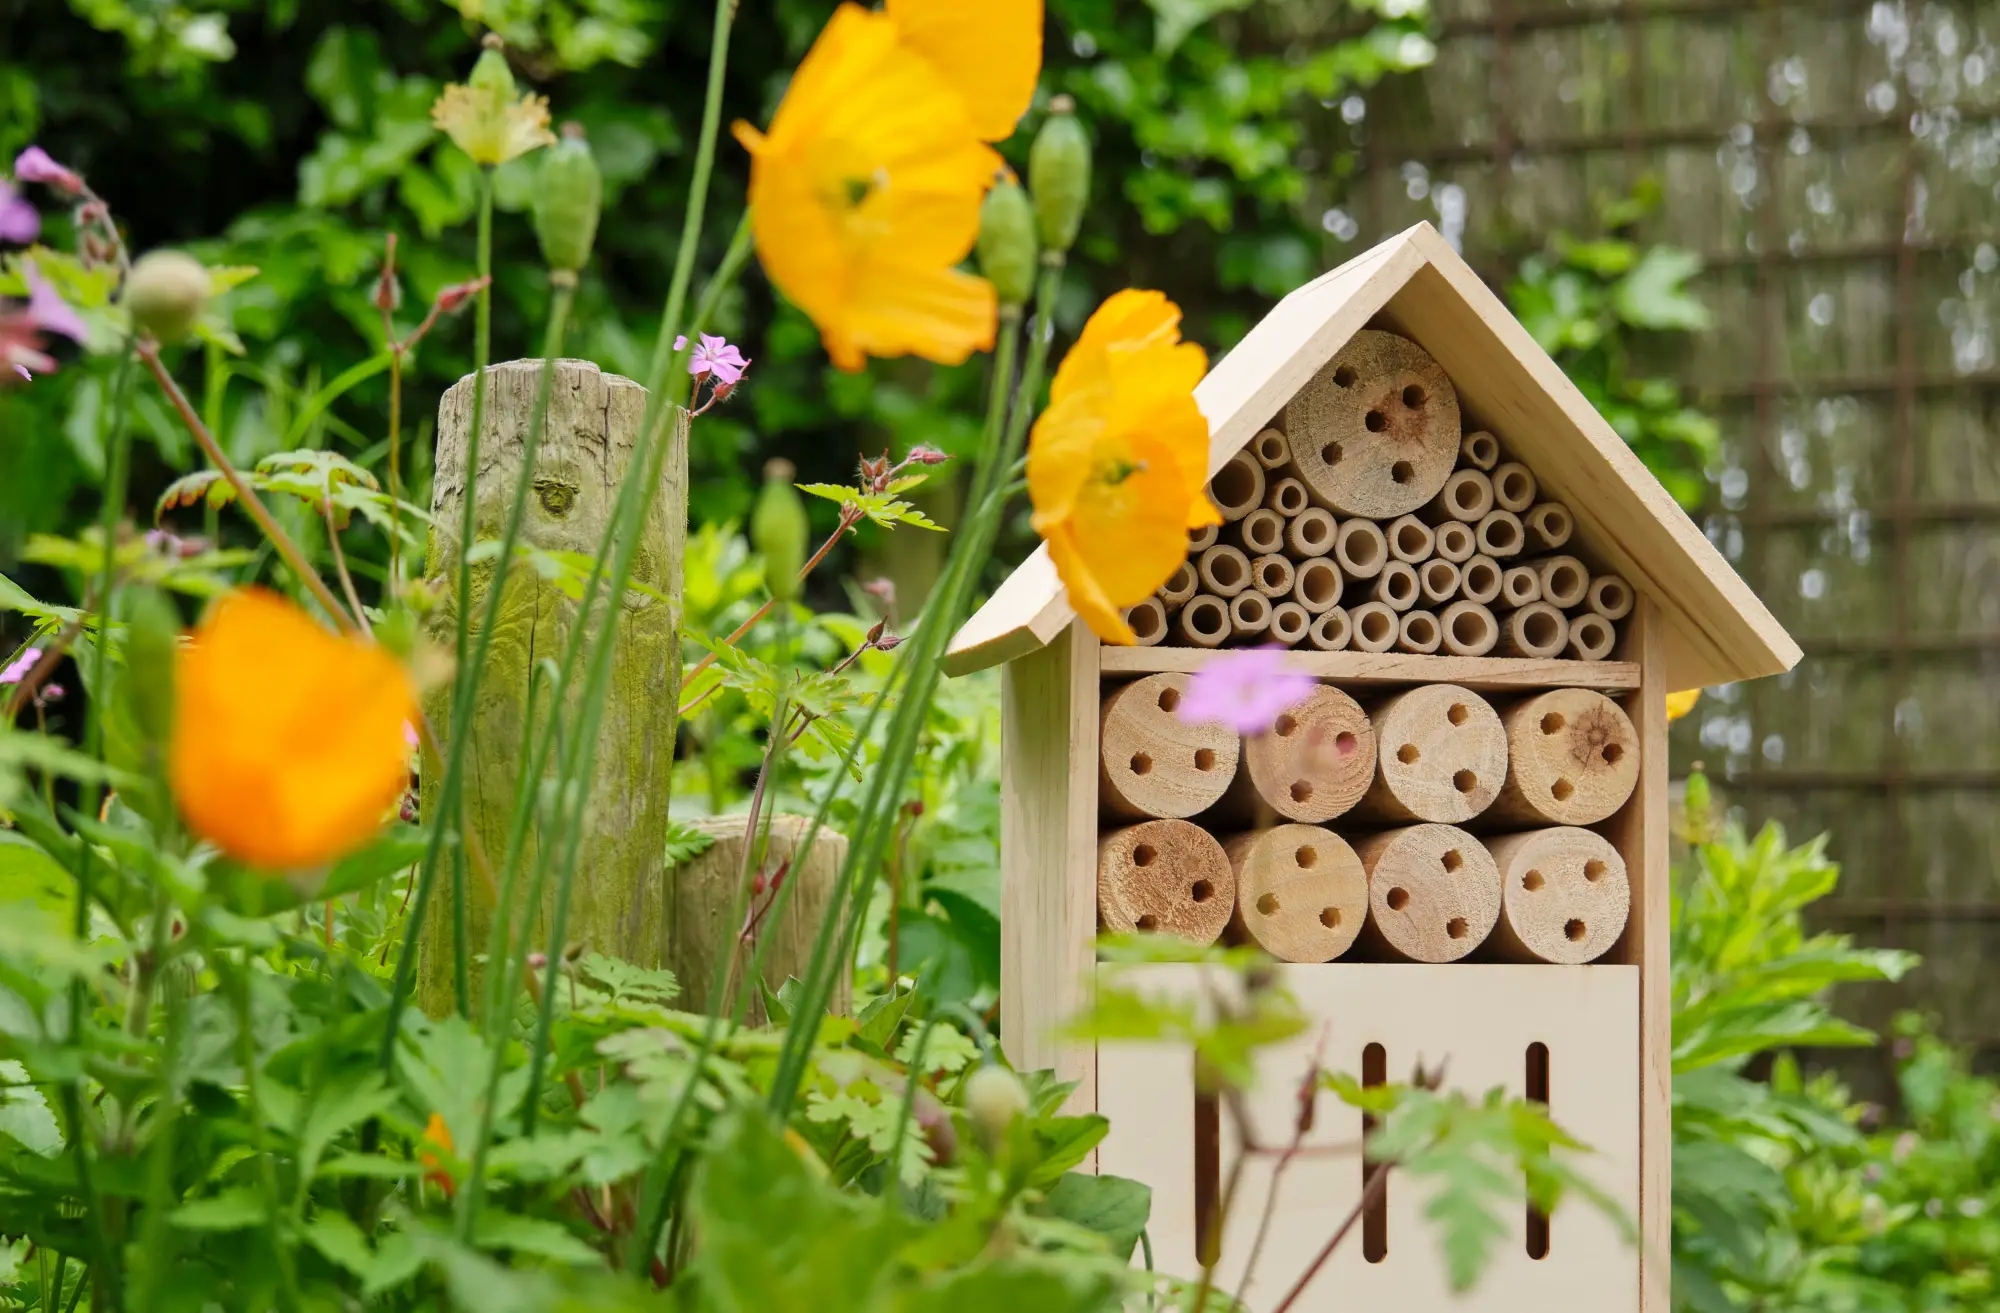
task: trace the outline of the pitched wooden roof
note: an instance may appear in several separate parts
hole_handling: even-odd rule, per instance
[[[1419,224],[1288,295],[1211,369],[1194,394],[1211,427],[1210,474],[1253,438],[1356,332],[1370,324],[1405,334],[1429,350],[1453,379],[1468,427],[1490,429],[1576,517],[1578,534],[1599,558],[1660,606],[1667,624],[1667,671],[1674,688],[1705,686],[1788,671],[1802,655],[1796,643],[1638,458],[1473,271],[1429,224]],[[948,673],[960,674],[1019,657],[1050,642],[1075,618],[1045,548],[1038,548],[955,635],[944,660]]]

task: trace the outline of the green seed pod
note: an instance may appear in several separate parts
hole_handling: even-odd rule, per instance
[[[126,282],[122,300],[134,327],[162,343],[173,343],[185,337],[203,310],[213,289],[208,271],[197,259],[179,251],[161,250],[147,253],[133,265]]]
[[[1075,241],[1090,194],[1091,148],[1086,132],[1074,115],[1074,102],[1067,96],[1056,96],[1051,105],[1051,112],[1032,144],[1029,161],[1029,180],[1043,246],[1052,251],[1066,254]]]
[[[809,519],[804,503],[792,483],[796,470],[790,461],[775,457],[764,466],[765,481],[751,516],[750,529],[751,542],[765,562],[767,588],[776,601],[790,601],[798,595],[800,587],[799,575],[805,562],[810,531]]]
[[[1029,1102],[1026,1090],[1017,1075],[1001,1066],[989,1064],[981,1067],[967,1078],[963,1092],[963,1101],[968,1117],[982,1141],[990,1150],[1006,1133],[1014,1121],[1028,1110]]]
[[[489,34],[482,40],[483,50],[468,79],[468,84],[475,89],[497,93],[503,99],[512,100],[517,92],[516,83],[503,51],[503,43],[497,35]]]
[[[983,202],[977,248],[981,272],[993,284],[1001,306],[1023,306],[1032,294],[1038,250],[1035,212],[1025,190],[1011,178],[1004,178],[991,189]]]
[[[546,153],[534,206],[534,224],[545,261],[551,270],[573,274],[588,263],[602,208],[602,175],[579,124],[564,124],[561,141]]]

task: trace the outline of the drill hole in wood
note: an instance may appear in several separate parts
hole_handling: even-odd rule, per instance
[[[1461,703],[1454,703],[1448,708],[1447,719],[1453,726],[1463,726],[1469,718],[1470,714],[1468,707]]]
[[[1358,740],[1352,732],[1343,731],[1336,735],[1334,743],[1336,754],[1340,756],[1351,756],[1358,748]]]
[[[1133,848],[1132,857],[1133,866],[1144,867],[1151,865],[1157,858],[1157,851],[1152,845],[1142,843]]]
[[[1393,911],[1403,911],[1409,906],[1410,896],[1408,891],[1400,887],[1393,887],[1387,891],[1385,898],[1386,905]]]
[[[1129,763],[1132,774],[1142,776],[1150,773],[1153,763],[1150,755],[1142,752],[1133,754]]]
[[[1357,379],[1356,371],[1351,367],[1343,365],[1336,369],[1333,378],[1335,385],[1344,389],[1352,387]]]
[[[1456,848],[1445,852],[1440,859],[1440,864],[1446,872],[1455,872],[1463,868],[1464,860],[1462,855]]]
[[[1401,398],[1404,406],[1412,410],[1420,409],[1426,402],[1427,396],[1423,388],[1413,384],[1407,386],[1403,389]]]
[[[1191,889],[1191,899],[1197,903],[1204,903],[1213,896],[1215,891],[1212,882],[1205,880],[1199,880],[1194,883]]]
[[[1571,942],[1582,942],[1587,936],[1588,932],[1586,923],[1580,919],[1570,919],[1565,924],[1564,933]]]
[[[1180,702],[1180,691],[1170,687],[1162,689],[1157,698],[1157,705],[1162,712],[1173,713],[1177,708]]]
[[[1621,745],[1616,743],[1606,743],[1601,750],[1602,759],[1608,764],[1615,764],[1623,757],[1623,749]]]
[[[1294,803],[1303,805],[1311,799],[1314,790],[1312,784],[1305,780],[1297,780],[1292,783],[1289,790],[1290,795]]]
[[[1478,778],[1476,773],[1468,769],[1462,769],[1454,773],[1453,780],[1454,787],[1462,794],[1470,794],[1478,788]]]
[[[1341,443],[1335,442],[1329,442],[1322,447],[1320,455],[1323,463],[1329,466],[1338,465],[1344,454]]]
[[[1415,470],[1413,464],[1407,461],[1398,461],[1391,466],[1391,480],[1398,485],[1404,485],[1409,483],[1415,478]]]
[[[1421,758],[1421,751],[1414,743],[1407,743],[1398,748],[1397,758],[1403,765],[1415,765]]]
[[[1288,712],[1279,716],[1273,726],[1274,732],[1280,737],[1289,737],[1296,732],[1298,725],[1296,718]]]
[[[1338,929],[1342,923],[1342,912],[1338,907],[1327,907],[1322,910],[1319,917],[1320,923],[1328,929]]]
[[[1594,883],[1601,881],[1607,873],[1607,865],[1603,860],[1591,859],[1585,863],[1584,874],[1587,881]],[[1534,876],[1539,882],[1539,872],[1530,872]],[[1538,883],[1530,888],[1540,887]]]
[[[1531,892],[1537,892],[1543,889],[1546,883],[1545,878],[1539,870],[1530,869],[1523,875],[1521,883],[1524,890]],[[1602,863],[1593,863],[1601,868]]]
[[[1136,918],[1135,925],[1137,929],[1144,932],[1152,932],[1158,929],[1159,925],[1158,918],[1150,914],[1146,914]]]
[[[1558,801],[1566,801],[1574,794],[1574,784],[1566,777],[1555,781],[1551,787],[1551,794]]]
[[[1379,433],[1385,431],[1387,426],[1387,419],[1383,412],[1376,410],[1372,410],[1366,413],[1364,422],[1367,429],[1371,432]]]
[[[1311,869],[1317,864],[1318,856],[1317,849],[1310,845],[1301,845],[1294,851],[1294,862],[1300,869]]]
[[[1549,712],[1542,717],[1540,724],[1541,730],[1544,735],[1554,735],[1562,731],[1567,723],[1565,716],[1559,712]]]
[[[1208,772],[1214,770],[1216,763],[1216,753],[1211,749],[1203,748],[1197,750],[1194,756],[1194,763],[1197,770],[1203,772]]]
[[[1258,912],[1265,916],[1275,916],[1281,909],[1281,904],[1276,894],[1267,892],[1258,898],[1255,905]]]
[[[1465,917],[1455,917],[1448,920],[1446,927],[1447,936],[1451,939],[1458,940],[1465,938],[1469,932],[1469,924]]]

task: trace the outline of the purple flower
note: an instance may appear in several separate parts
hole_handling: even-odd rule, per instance
[[[83,180],[78,174],[54,160],[41,147],[32,145],[19,153],[14,166],[16,180],[46,184],[69,196],[79,196],[84,190]]]
[[[40,275],[32,262],[24,262],[22,267],[24,280],[29,290],[28,312],[39,329],[69,337],[74,342],[83,343],[87,336],[87,329],[82,319]]]
[[[43,654],[42,649],[35,647],[29,647],[24,650],[0,672],[0,685],[18,684],[24,679],[40,660]]]
[[[739,381],[751,362],[743,356],[739,349],[718,335],[702,334],[699,343],[692,352],[688,367],[689,373],[696,378],[712,375],[717,383],[732,387]],[[686,349],[687,341],[683,334],[675,340],[675,351]]]
[[[1176,710],[1180,719],[1189,723],[1222,723],[1243,736],[1268,732],[1280,714],[1303,702],[1315,689],[1315,679],[1290,667],[1284,649],[1268,646],[1216,654],[1192,676]]]
[[[40,232],[40,218],[36,209],[18,193],[10,183],[0,180],[0,241],[24,245],[33,242]]]

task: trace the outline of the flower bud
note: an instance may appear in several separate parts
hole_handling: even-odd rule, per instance
[[[602,175],[579,124],[565,124],[560,142],[547,152],[541,171],[541,184],[534,204],[534,225],[545,261],[552,271],[574,274],[589,261],[602,207]]]
[[[468,85],[476,89],[496,93],[499,97],[511,99],[516,93],[516,83],[504,53],[504,42],[495,34],[489,33],[482,40],[482,51],[468,79]]]
[[[751,516],[750,534],[753,545],[764,559],[767,587],[774,599],[785,602],[797,597],[810,533],[809,519],[803,500],[791,483],[796,471],[790,461],[775,457],[765,465],[765,481]]]
[[[1029,164],[1029,180],[1042,244],[1051,252],[1067,253],[1077,237],[1088,200],[1090,185],[1091,149],[1087,134],[1074,115],[1074,102],[1067,96],[1058,96],[1052,101],[1050,114],[1031,145]]]
[[[980,271],[993,285],[1002,307],[1022,307],[1032,295],[1038,251],[1035,212],[1026,192],[1010,177],[999,182],[989,191],[982,206],[977,245]]]
[[[963,1102],[969,1119],[983,1142],[991,1149],[1006,1133],[1014,1121],[1028,1110],[1029,1101],[1026,1089],[1014,1073],[999,1065],[990,1064],[980,1067],[967,1078],[963,1091]]]
[[[127,279],[122,299],[134,327],[162,343],[174,343],[187,335],[206,304],[213,288],[208,271],[199,261],[181,251],[161,250],[147,253],[134,264]]]

